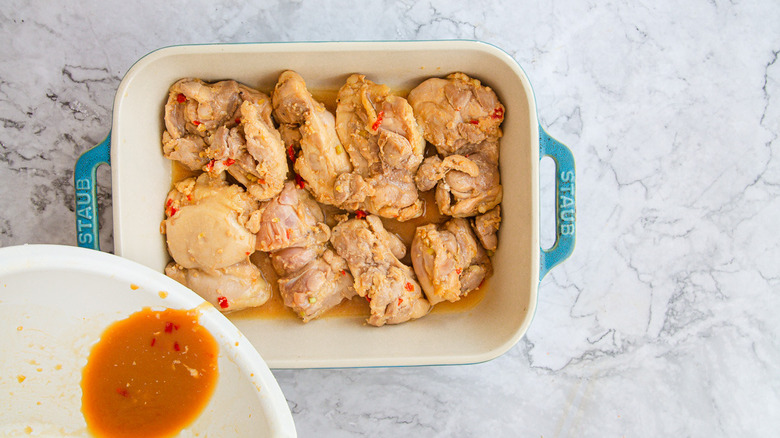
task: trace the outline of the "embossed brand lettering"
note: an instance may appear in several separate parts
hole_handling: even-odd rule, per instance
[[[83,205],[90,204],[91,202],[91,194],[87,192],[88,193],[81,193],[77,192],[76,195],[76,199],[77,205],[81,206]]]
[[[85,179],[84,178],[76,180],[75,184],[76,190],[90,190],[91,188],[91,183],[89,179]]]
[[[93,216],[92,215],[92,209],[91,205],[86,207],[78,210],[77,213],[78,216],[86,219],[91,220]]]

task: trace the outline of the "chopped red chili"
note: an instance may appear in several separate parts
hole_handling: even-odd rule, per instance
[[[461,268],[457,268],[456,271],[457,274],[461,274],[462,270]]]
[[[500,107],[497,107],[490,116],[494,119],[499,119],[503,118],[504,114],[504,108]]]
[[[225,166],[230,166],[235,163],[235,160],[230,158],[226,159],[223,162]]]
[[[240,124],[241,123],[241,119],[240,118],[236,118],[235,121],[236,124]]]
[[[358,219],[362,219],[366,217],[367,215],[367,213],[365,211],[361,210],[357,210],[356,209],[355,214]]]
[[[193,120],[193,125],[197,126],[201,124],[201,122],[197,120]]]
[[[291,237],[291,231],[293,230],[289,229],[286,229],[286,238],[289,240]]]
[[[290,159],[294,164],[296,160],[296,156],[295,151],[292,144],[291,143],[288,147],[287,151],[289,159]]]
[[[118,394],[124,397],[129,397],[129,393],[128,393],[127,389],[121,388],[117,388],[116,390],[117,394]]]
[[[171,207],[169,211],[169,216],[174,216],[178,210],[177,208]]]
[[[229,304],[227,298],[223,296],[219,296],[217,299],[219,306],[224,309],[229,307]]]
[[[398,300],[398,305],[400,306],[402,304],[403,300],[404,299],[400,298]]]
[[[366,299],[369,303],[371,302],[371,298],[367,296],[365,297]]]
[[[165,325],[165,332],[168,333],[172,333],[173,329],[173,323],[169,322],[168,321]]]
[[[215,160],[213,159],[206,164],[206,169],[208,172],[212,172],[215,162]]]
[[[177,102],[182,103],[186,102],[187,98],[186,97],[183,93],[179,93],[177,96]]]
[[[475,125],[477,125],[479,124],[479,121],[477,120],[472,120],[468,122]]]
[[[189,201],[192,201],[193,198],[192,195],[187,195],[186,199]]]
[[[179,344],[177,343],[179,342],[174,342],[174,346],[173,347],[175,351],[180,351],[181,349]]]
[[[149,345],[154,346],[156,342],[156,338],[152,338],[151,343],[151,344]]]
[[[405,285],[405,289],[408,291],[412,291],[414,290],[414,286],[409,282],[408,281]]]
[[[305,185],[305,181],[303,179],[300,175],[296,174],[295,176],[296,186],[301,189],[303,189]]]
[[[170,207],[172,204],[173,203],[173,199],[171,198],[169,198],[166,203],[166,207]]]
[[[376,131],[381,126],[383,119],[384,115],[384,111],[380,111],[377,115],[377,119],[376,120],[373,124],[372,126],[372,130]]]
[[[346,275],[346,271],[344,270],[342,270],[340,271],[342,275]]]

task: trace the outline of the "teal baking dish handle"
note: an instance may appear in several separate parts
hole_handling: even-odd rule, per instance
[[[540,126],[540,160],[547,155],[555,161],[556,229],[556,240],[550,249],[540,249],[540,271],[539,280],[541,281],[548,272],[571,255],[575,246],[576,224],[575,191],[575,168],[573,156],[569,148],[552,137]]]
[[[111,137],[110,131],[106,138],[100,143],[81,155],[77,161],[74,173],[77,242],[77,246],[100,250],[96,181],[96,172],[98,167],[103,164],[110,165],[110,145]]]

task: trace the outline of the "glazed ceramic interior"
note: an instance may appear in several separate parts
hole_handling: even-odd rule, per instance
[[[432,42],[290,43],[181,46],[162,49],[145,56],[129,71],[119,87],[115,101],[111,151],[116,253],[162,272],[169,259],[160,230],[164,200],[171,184],[171,168],[161,151],[162,113],[170,84],[183,77],[196,77],[209,81],[232,78],[269,94],[282,70],[291,69],[301,74],[311,89],[338,89],[351,73],[360,72],[376,83],[387,83],[392,89],[409,90],[427,78],[462,71],[492,87],[506,107],[500,163],[504,193],[498,249],[493,259],[495,272],[483,301],[475,308],[459,313],[435,313],[410,323],[379,328],[365,326],[360,318],[324,318],[305,325],[293,319],[250,319],[229,317],[251,341],[271,368],[378,366],[471,363],[492,359],[512,347],[524,334],[533,315],[539,278],[538,193],[538,124],[532,91],[526,76],[511,57],[491,45],[466,41]]]

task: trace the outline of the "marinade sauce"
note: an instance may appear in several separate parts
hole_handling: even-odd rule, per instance
[[[218,346],[214,338],[198,321],[198,312],[194,310],[156,310],[144,309],[110,325],[102,335],[100,340],[92,349],[82,376],[82,411],[90,431],[98,437],[165,437],[174,435],[192,422],[206,406],[215,388],[218,375]]]

